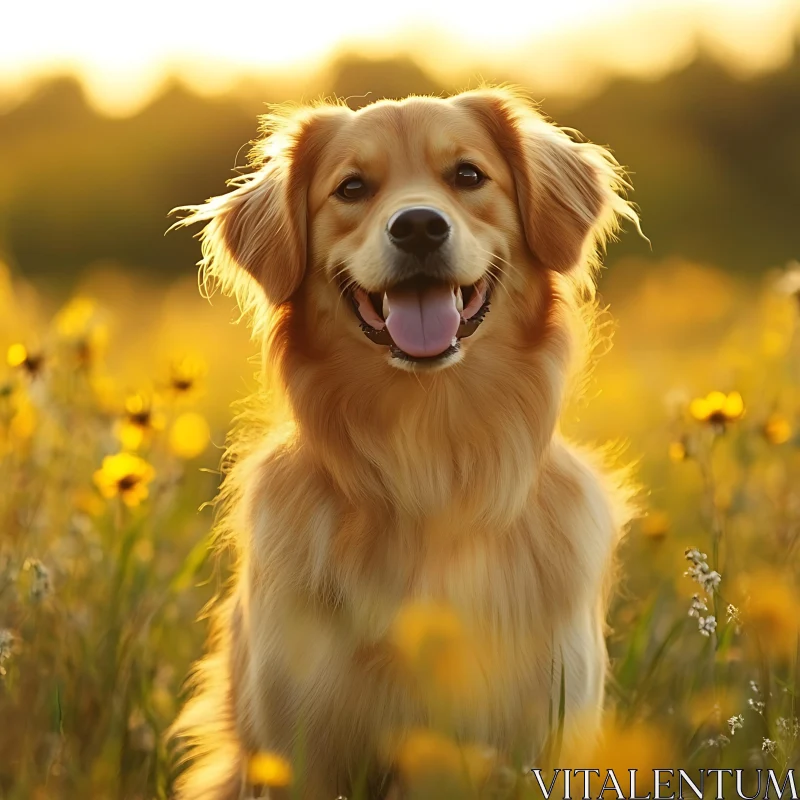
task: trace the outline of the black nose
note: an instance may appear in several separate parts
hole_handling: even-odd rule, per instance
[[[424,256],[438,249],[445,242],[449,235],[451,227],[448,218],[441,212],[431,207],[419,206],[402,209],[395,213],[389,221],[387,228],[389,237],[393,244],[403,251],[418,256]]]

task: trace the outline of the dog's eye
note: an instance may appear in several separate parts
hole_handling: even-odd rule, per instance
[[[336,189],[335,194],[341,199],[352,201],[360,199],[366,195],[367,191],[367,185],[360,177],[350,177],[343,181]]]
[[[469,163],[462,163],[457,168],[455,176],[455,186],[462,188],[472,188],[481,185],[486,179],[485,175],[475,166]]]

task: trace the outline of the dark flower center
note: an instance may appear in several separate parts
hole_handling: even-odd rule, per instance
[[[137,475],[129,474],[119,479],[117,483],[119,491],[123,492],[131,490],[139,483],[140,479]]]
[[[31,355],[29,354],[22,363],[22,365],[27,372],[31,375],[35,375],[42,369],[44,358],[40,355]]]

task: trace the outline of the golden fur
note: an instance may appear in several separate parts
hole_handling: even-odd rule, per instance
[[[428,723],[431,710],[399,665],[388,634],[402,604],[422,599],[449,605],[484,644],[482,681],[469,699],[451,710],[456,735],[534,758],[546,737],[554,673],[565,677],[567,719],[581,717],[584,735],[600,721],[606,662],[603,624],[613,549],[629,515],[629,491],[592,455],[564,442],[556,428],[570,372],[588,348],[586,321],[599,254],[621,216],[636,222],[617,163],[605,149],[575,140],[546,120],[522,95],[505,89],[480,89],[445,99],[411,97],[401,102],[380,101],[358,112],[331,103],[267,115],[264,138],[254,147],[253,171],[225,195],[191,208],[181,224],[203,222],[204,275],[238,297],[264,343],[264,368],[288,409],[288,422],[265,439],[243,424],[233,469],[225,480],[226,523],[239,563],[231,592],[215,609],[210,654],[198,667],[195,692],[173,730],[189,744],[190,765],[179,779],[178,798],[239,798],[248,753],[265,750],[291,756],[300,730],[306,753],[305,795],[312,800],[334,800],[366,761],[377,770],[383,734]],[[365,339],[341,294],[340,277],[371,290],[387,282],[385,222],[396,209],[416,202],[443,208],[454,223],[453,263],[461,284],[470,284],[492,269],[497,277],[491,313],[449,366],[439,370],[393,369],[386,349]],[[441,177],[460,159],[476,164],[491,178],[480,191],[458,192]],[[355,168],[381,189],[357,205],[337,202],[333,190]]]

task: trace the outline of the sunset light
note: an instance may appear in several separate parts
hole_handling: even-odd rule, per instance
[[[795,3],[788,0],[583,0],[525,3],[515,0],[495,0],[488,9],[477,2],[408,0],[402,3],[351,2],[337,3],[262,2],[177,4],[149,0],[122,7],[97,0],[78,0],[74,3],[49,3],[45,13],[39,4],[14,3],[4,13],[5,38],[0,53],[0,93],[18,89],[33,77],[55,71],[74,71],[85,79],[96,100],[109,110],[122,111],[143,101],[167,74],[180,74],[201,92],[221,91],[242,75],[314,66],[341,49],[371,54],[397,50],[411,53],[435,71],[475,73],[475,64],[501,70],[510,66],[544,88],[580,88],[597,76],[596,66],[627,72],[658,71],[689,55],[698,38],[746,70],[768,66],[788,55],[797,25]]]
[[[800,0],[0,0],[0,798],[19,800],[480,800],[799,796],[800,763]]]

